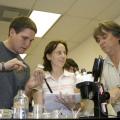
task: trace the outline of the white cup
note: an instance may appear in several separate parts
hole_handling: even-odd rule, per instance
[[[42,114],[42,118],[44,119],[48,119],[51,118],[51,113],[45,112]]]
[[[51,112],[51,118],[60,118],[61,112],[60,110],[53,110],[55,111]]]
[[[39,104],[34,104],[33,111],[33,117],[34,119],[38,119],[41,118],[43,110],[43,106]]]

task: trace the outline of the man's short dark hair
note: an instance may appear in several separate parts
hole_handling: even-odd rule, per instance
[[[9,27],[9,35],[10,33],[10,29],[13,28],[16,32],[17,33],[18,33],[27,28],[31,29],[32,30],[36,33],[37,32],[37,28],[35,24],[29,17],[21,16],[19,17],[17,17],[13,19]]]

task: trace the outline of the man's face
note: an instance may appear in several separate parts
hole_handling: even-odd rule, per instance
[[[30,46],[32,41],[33,41],[35,36],[35,32],[32,30],[28,28],[27,28],[22,31],[18,33],[15,33],[17,32],[13,29],[11,29],[10,34],[10,44],[11,48],[10,49],[15,52],[15,53],[20,54],[24,53]]]
[[[119,41],[120,39],[114,36],[113,35],[111,32],[108,32],[104,31],[104,35],[100,36],[97,36],[98,40],[97,38],[97,41],[101,48],[105,53],[110,54],[112,50],[114,50],[116,47],[117,46],[119,45]]]

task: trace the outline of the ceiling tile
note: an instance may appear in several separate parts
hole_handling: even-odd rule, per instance
[[[36,0],[36,2],[34,6],[34,9],[39,10],[47,11],[52,12],[59,13],[63,13],[69,9],[72,4],[75,4],[73,3],[77,0]]]
[[[77,31],[82,30],[87,23],[88,25],[89,20],[85,19],[82,19],[78,17],[64,16],[56,23],[56,24],[47,34],[45,37],[46,38],[54,39],[57,38],[63,39],[65,40],[70,39],[75,35]]]
[[[105,6],[109,6],[107,5],[111,4],[112,1],[115,1],[113,0],[78,0],[68,12],[69,15],[74,16],[78,16],[86,18],[93,18],[107,7]]]
[[[105,10],[104,8],[104,11],[100,14],[98,14],[96,18],[102,20],[114,19],[120,15],[120,0],[114,0],[114,2],[112,2],[108,7],[107,6]]]
[[[12,7],[21,8],[31,9],[35,1],[36,0],[0,0],[0,5],[8,6]]]

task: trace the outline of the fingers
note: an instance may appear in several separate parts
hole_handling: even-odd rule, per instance
[[[16,69],[18,71],[24,70],[22,69],[24,68],[20,66],[16,64],[16,65],[13,66],[12,69]]]
[[[24,68],[26,68],[26,65],[21,61],[15,58],[14,60],[14,64],[20,66]]]
[[[15,70],[19,71],[22,70],[27,67],[24,63],[16,58],[15,58],[13,59],[12,59],[8,61],[3,65],[5,65],[5,69],[8,70]]]
[[[34,77],[38,80],[40,81],[44,79],[45,77],[44,71],[39,68],[36,68],[33,73]]]
[[[118,103],[116,102],[120,101],[120,89],[118,88],[114,88],[109,91],[110,93],[110,102],[113,104]]]
[[[37,87],[38,86],[42,87],[43,81],[44,77],[45,79],[44,71],[39,68],[36,68],[33,72],[33,73],[29,82],[33,83],[32,84],[32,87]]]
[[[43,80],[45,77],[44,71],[40,68],[37,67],[33,72],[33,73],[30,78],[27,84],[29,87],[30,88],[41,87],[42,89]]]
[[[18,64],[16,64],[11,68],[17,70],[17,71],[21,71],[27,66],[24,67]]]

